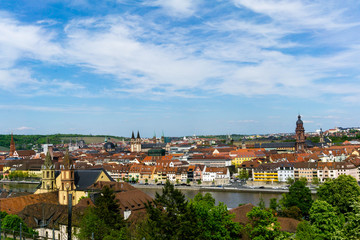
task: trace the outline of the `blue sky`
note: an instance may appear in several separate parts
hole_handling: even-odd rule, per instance
[[[332,128],[336,126],[360,126],[360,67],[360,1],[316,0],[312,1],[288,0],[192,0],[118,0],[90,1],[86,0],[10,1],[0,1],[0,133],[32,134],[73,133],[130,136],[132,130],[141,132],[143,136],[152,136],[154,132],[171,136],[238,133],[243,134],[285,132],[294,132],[298,112],[302,115],[307,131]]]

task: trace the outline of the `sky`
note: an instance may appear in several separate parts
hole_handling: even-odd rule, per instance
[[[41,134],[68,133],[130,136],[132,131],[139,131],[145,137],[159,136],[164,132],[166,136],[175,136],[213,134],[256,134],[294,132],[297,115],[301,114],[306,132],[339,127],[360,127],[360,2],[356,0],[129,0],[104,0],[100,1],[80,0],[24,0],[10,1],[0,0],[0,134]]]

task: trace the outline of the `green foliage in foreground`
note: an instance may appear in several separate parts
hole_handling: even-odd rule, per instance
[[[287,208],[296,207],[300,209],[303,216],[308,216],[310,208],[311,208],[312,204],[312,198],[310,188],[306,187],[306,183],[303,181],[297,181],[289,187],[289,192],[283,195],[282,203],[286,209]]]
[[[94,240],[108,239],[108,240],[112,239],[116,240],[121,239],[125,239],[125,222],[121,214],[119,209],[119,205],[116,200],[114,192],[109,187],[105,186],[102,190],[100,196],[96,199],[95,203],[95,207],[89,207],[86,211],[80,223],[80,231],[78,235],[79,239],[91,239],[92,233],[94,233]]]
[[[360,239],[360,202],[355,202],[351,205],[353,210],[351,212],[345,213],[345,216],[338,212],[338,210],[325,201],[320,200],[316,200],[313,204],[310,210],[310,222],[304,221],[298,225],[296,235],[296,239],[301,240],[311,240],[315,239],[324,240],[328,239],[345,240],[351,239],[352,240]]]
[[[37,232],[36,232],[32,229],[28,227],[27,226],[24,222],[19,216],[10,214],[11,215],[7,215],[2,219],[1,220],[1,228],[4,229],[10,229],[16,231],[14,232],[19,232],[20,230],[20,222],[22,225],[22,232],[26,234],[27,233],[33,235],[37,235]],[[1,212],[2,217],[3,216],[5,215],[4,212]]]
[[[317,194],[319,199],[327,202],[334,207],[335,207],[342,213],[351,212],[352,208],[351,205],[355,202],[359,200],[360,194],[360,188],[355,178],[351,176],[347,175],[340,175],[339,177],[333,180],[330,180],[322,184],[318,189]]]
[[[186,201],[184,194],[167,181],[163,189],[162,194],[157,193],[153,205],[148,205],[147,210],[149,217],[137,228],[138,232],[136,239],[158,240],[167,239],[195,239],[199,240],[204,239],[235,239],[240,237],[240,225],[232,221],[233,216],[229,214],[226,206],[221,203],[217,206],[215,204],[215,199],[209,194],[202,195],[201,193],[197,194],[190,202]]]
[[[268,240],[274,239],[279,236],[281,235],[279,222],[277,222],[277,218],[275,217],[274,216],[271,210],[263,209],[259,207],[254,207],[247,215],[247,216],[250,220],[250,224],[246,225],[249,233],[250,238],[254,240]]]

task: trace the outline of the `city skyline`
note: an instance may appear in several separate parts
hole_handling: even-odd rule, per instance
[[[102,1],[95,4],[85,0],[40,2],[31,0],[2,2],[0,6],[0,134],[31,134],[75,133],[82,134],[129,136],[132,130],[139,130],[143,137],[151,137],[155,130],[158,136],[163,130],[167,136],[234,134],[257,134],[294,132],[297,114],[301,114],[306,132],[312,132],[319,128],[350,127],[360,126],[359,115],[356,110],[359,106],[359,66],[360,40],[360,4],[356,1],[296,1],[256,0],[208,1],[173,0],[133,1],[128,0]]]

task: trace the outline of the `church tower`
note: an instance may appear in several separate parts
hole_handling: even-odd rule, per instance
[[[296,123],[296,131],[295,129],[296,135],[296,139],[295,150],[299,152],[305,151],[305,139],[306,139],[305,135],[305,131],[303,126],[303,122],[300,115],[298,115],[298,119]]]
[[[9,155],[11,158],[14,154],[16,150],[15,145],[15,143],[13,137],[13,133],[11,133],[11,137],[10,148]]]
[[[141,146],[141,139],[139,131],[137,133],[136,143],[136,147],[135,151],[137,152],[141,152],[142,151]]]
[[[46,155],[44,165],[42,165],[41,170],[42,174],[41,187],[39,193],[43,193],[55,191],[56,190],[55,175],[55,166],[52,162],[50,151],[48,151]]]
[[[68,194],[72,193],[73,195],[72,204],[75,205],[75,178],[74,167],[73,162],[68,151],[67,151],[63,159],[63,165],[60,166],[61,170],[61,175],[60,180],[61,178],[61,183],[59,191],[59,203],[62,205],[67,205],[69,200],[68,198]]]
[[[138,130],[137,137],[135,140],[134,132],[132,132],[132,135],[130,143],[131,145],[131,152],[141,152],[141,140],[140,135]]]
[[[136,139],[135,141],[134,131],[132,131],[132,136],[130,141],[131,151],[131,152],[135,152],[135,145]]]

